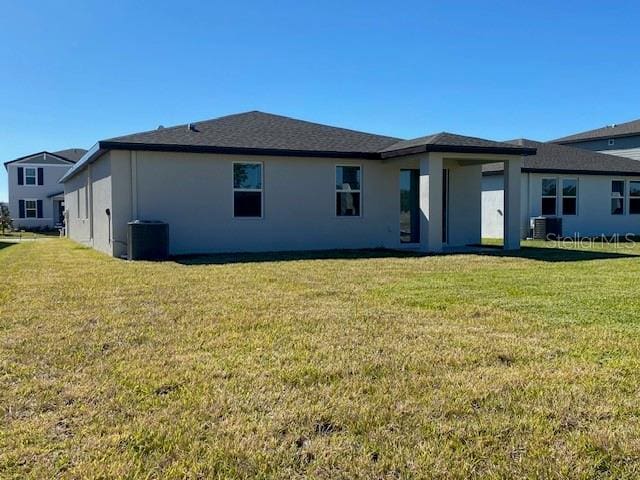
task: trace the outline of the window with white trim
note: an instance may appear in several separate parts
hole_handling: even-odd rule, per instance
[[[35,200],[26,200],[24,201],[25,211],[25,218],[37,218],[37,201]]]
[[[625,180],[613,180],[611,185],[611,215],[624,215],[625,193]]]
[[[24,181],[25,185],[37,185],[37,169],[33,167],[25,167],[24,172]]]
[[[640,214],[640,181],[629,181],[629,214]]]
[[[234,162],[233,165],[233,210],[234,217],[241,218],[262,218],[263,187],[263,167],[262,163],[256,162]]]
[[[562,179],[562,215],[577,215],[578,179]]]
[[[557,214],[557,179],[553,178],[542,178],[542,188],[541,211],[542,215],[552,216]]]
[[[354,216],[356,217],[361,215],[361,186],[362,188],[361,170],[361,166],[338,165],[336,168],[336,196],[336,216]]]
[[[608,145],[611,146],[615,145],[615,139],[609,139],[608,141]]]

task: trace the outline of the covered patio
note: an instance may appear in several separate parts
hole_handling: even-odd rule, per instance
[[[515,250],[520,248],[520,216],[521,180],[520,176],[522,156],[535,154],[535,149],[518,147],[508,144],[446,133],[442,133],[395,144],[382,152],[383,162],[393,163],[401,169],[401,210],[409,210],[408,218],[401,227],[401,248],[433,253],[460,249],[465,246],[481,244],[481,201],[482,164],[504,163],[505,180],[504,199],[504,250]]]

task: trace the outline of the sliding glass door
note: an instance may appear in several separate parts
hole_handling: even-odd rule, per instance
[[[415,169],[407,170],[400,170],[400,239],[401,243],[419,243],[420,239],[419,188],[419,170]]]
[[[420,243],[420,222],[419,199],[419,169],[404,169],[400,171],[400,239],[401,243]],[[449,228],[449,169],[443,169],[442,202],[442,240],[444,244],[448,243]]]

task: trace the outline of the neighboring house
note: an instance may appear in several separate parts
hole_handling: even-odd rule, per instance
[[[481,240],[481,188],[483,163],[505,162],[507,176],[505,227],[505,249],[520,248],[520,156],[536,153],[533,148],[444,133],[408,140],[353,131],[260,112],[251,112],[100,141],[62,178],[68,215],[67,234],[71,238],[117,257],[127,252],[127,223],[134,220],[163,220],[170,225],[170,254],[324,249],[409,248],[437,253],[445,247],[478,244]]]
[[[522,238],[529,236],[531,218],[539,216],[561,216],[563,224],[563,236],[587,236],[640,234],[640,162],[629,159],[566,146],[521,139],[509,142],[514,145],[536,149],[536,155],[525,157],[522,164],[521,217]],[[503,234],[503,170],[501,165],[488,165],[483,168],[482,195],[482,236],[486,238],[501,238]]]
[[[64,202],[63,189],[59,182],[60,179],[75,162],[80,159],[87,150],[74,148],[55,152],[44,151],[25,156],[9,161],[4,164],[7,171],[8,179],[9,206],[14,228],[52,228],[63,223]]]
[[[612,155],[627,157],[636,160],[640,160],[640,119],[622,124],[616,124],[560,138],[552,141],[551,143],[566,145],[589,150],[602,152]]]

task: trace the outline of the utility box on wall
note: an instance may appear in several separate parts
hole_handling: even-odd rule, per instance
[[[138,220],[128,223],[128,260],[164,260],[168,258],[169,254],[169,227],[168,223],[157,221],[143,221]]]

